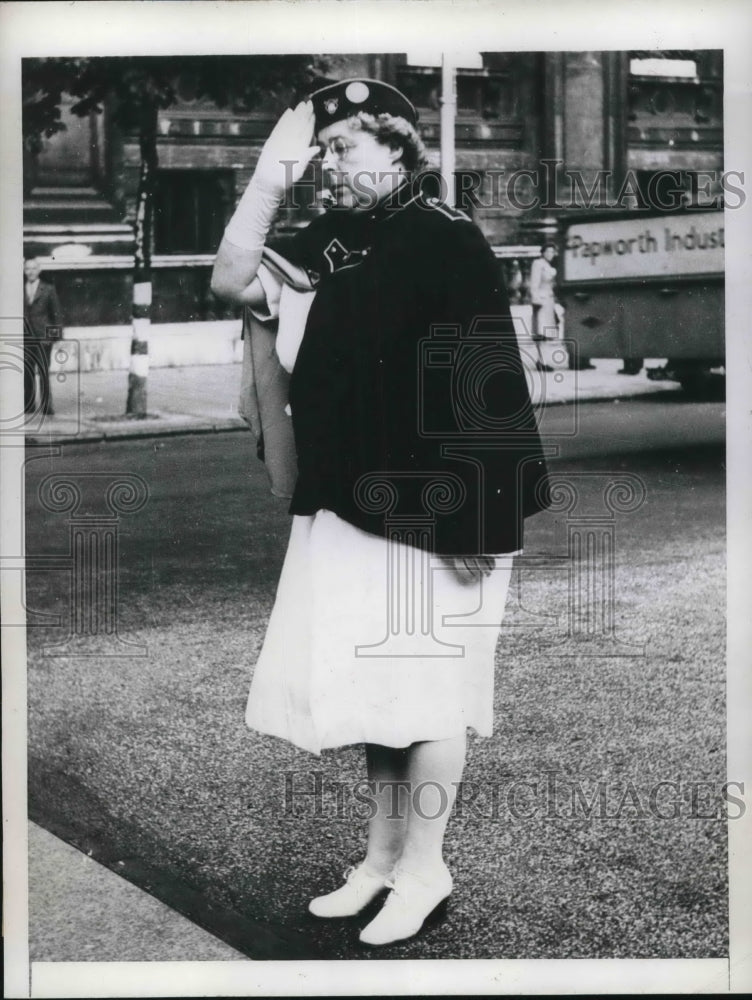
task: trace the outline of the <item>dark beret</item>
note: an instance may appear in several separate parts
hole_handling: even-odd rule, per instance
[[[360,78],[353,78],[336,82],[313,92],[310,96],[315,111],[315,126],[316,132],[333,123],[354,115],[361,111],[376,115],[384,113],[404,118],[414,127],[417,123],[418,115],[413,105],[401,92],[391,85],[375,80]]]

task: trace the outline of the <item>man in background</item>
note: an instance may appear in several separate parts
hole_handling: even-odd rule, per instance
[[[41,266],[35,257],[25,260],[24,268],[24,413],[40,412],[46,415],[54,415],[51,396],[49,373],[50,356],[53,342],[62,336],[62,316],[56,291],[52,285],[40,279]],[[36,378],[39,374],[40,402],[36,406]]]

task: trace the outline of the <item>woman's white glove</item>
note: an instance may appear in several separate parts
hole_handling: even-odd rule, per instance
[[[312,101],[300,102],[295,109],[286,110],[275,126],[263,147],[253,176],[225,230],[225,239],[234,246],[248,252],[260,254],[286,191],[301,178],[312,158],[320,151],[318,145],[311,145],[314,132],[314,113]]]
[[[310,100],[298,104],[295,109],[287,109],[280,118],[263,146],[253,177],[254,182],[271,193],[276,191],[281,199],[287,189],[300,180],[312,158],[320,152],[319,145],[311,145],[314,133],[314,115],[313,104]]]

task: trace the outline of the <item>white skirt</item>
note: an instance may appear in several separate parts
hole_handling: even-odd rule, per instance
[[[274,606],[251,685],[246,712],[246,725],[317,754],[325,748],[365,742],[404,748],[415,741],[449,739],[472,727],[480,736],[492,735],[495,648],[502,619],[514,554],[499,555],[491,575],[466,585],[435,555],[364,532],[325,509],[312,516],[295,516]]]

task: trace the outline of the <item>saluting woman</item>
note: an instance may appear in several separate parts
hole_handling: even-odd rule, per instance
[[[299,469],[291,504],[292,531],[273,610],[250,690],[246,720],[249,726],[319,755],[323,749],[363,743],[375,808],[362,862],[347,872],[344,885],[310,902],[311,913],[326,919],[352,916],[389,889],[383,907],[361,932],[362,942],[379,946],[411,936],[454,888],[443,855],[444,834],[463,771],[468,727],[485,737],[492,733],[494,655],[514,554],[522,549],[523,518],[545,506],[545,466],[499,267],[481,232],[462,213],[449,209],[415,183],[426,160],[414,108],[398,90],[378,81],[355,79],[329,85],[282,116],[262,152],[253,178],[225,232],[214,269],[213,290],[268,318],[275,294],[264,262],[281,253],[315,288],[300,343],[277,345],[291,373],[289,400]],[[281,201],[320,150],[335,205],[283,245],[267,238]]]

